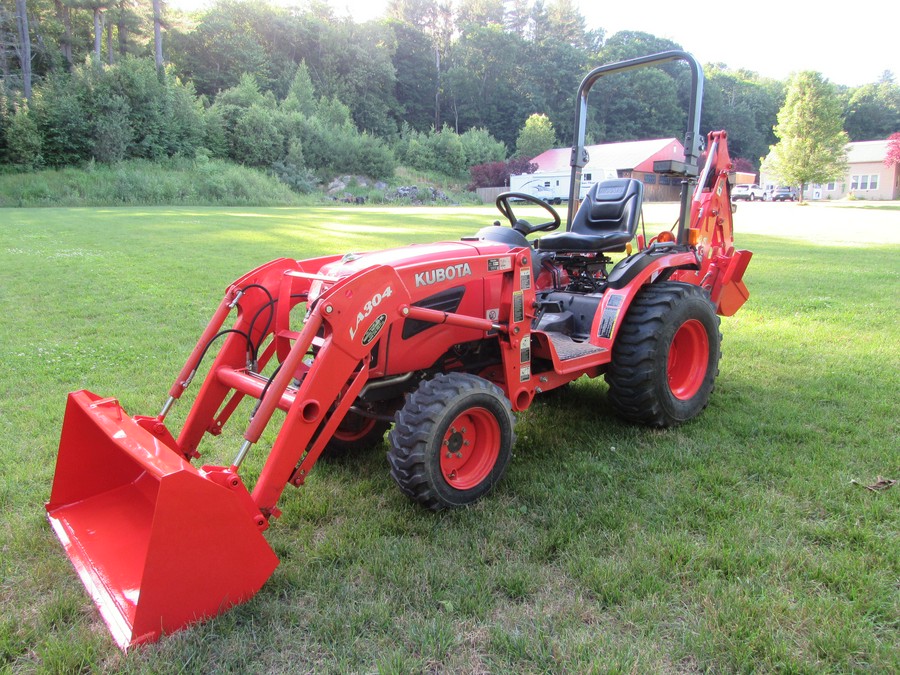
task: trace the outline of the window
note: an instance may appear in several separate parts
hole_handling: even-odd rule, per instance
[[[583,177],[584,180],[588,181],[592,180],[592,176],[590,173],[586,173]]]
[[[646,173],[643,178],[643,182],[647,184],[655,184],[656,182],[656,175],[651,173]]]
[[[861,177],[860,175],[859,189],[862,190],[867,190],[869,189],[868,184],[869,175],[863,175]]]
[[[859,176],[855,175],[851,177],[851,184],[850,189],[853,190],[857,190],[859,186]]]
[[[834,182],[829,182],[827,185],[827,190],[830,191],[834,191],[836,187],[836,183]]]
[[[878,188],[878,175],[872,175],[870,176],[869,185],[869,189],[872,190],[877,190]]]

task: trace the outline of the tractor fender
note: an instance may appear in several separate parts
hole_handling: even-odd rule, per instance
[[[608,288],[604,295],[592,327],[592,343],[611,351],[619,328],[635,296],[644,285],[652,282],[662,273],[669,270],[697,268],[697,259],[694,253],[689,251],[674,251],[669,246],[662,248],[651,248],[628,257],[621,261],[610,273]]]

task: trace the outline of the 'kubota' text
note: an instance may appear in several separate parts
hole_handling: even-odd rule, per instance
[[[461,278],[472,274],[470,266],[467,262],[418,273],[415,276],[415,283],[416,287],[425,286]]]

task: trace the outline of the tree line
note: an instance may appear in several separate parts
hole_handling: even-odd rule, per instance
[[[582,76],[593,66],[682,46],[646,33],[627,31],[607,36],[601,28],[590,28],[571,0],[489,0],[392,0],[382,18],[360,24],[316,0],[294,9],[245,0],[221,0],[198,14],[180,15],[151,0],[3,0],[0,4],[0,163],[29,168],[203,153],[270,170],[299,190],[334,171],[390,176],[397,162],[462,177],[473,164],[495,163],[571,141],[575,93]],[[675,63],[600,80],[593,92],[586,136],[593,143],[683,135],[691,79],[684,64]],[[785,83],[719,64],[707,64],[701,131],[727,128],[732,155],[754,170],[776,140],[773,130],[785,98]],[[843,127],[852,141],[886,137],[900,128],[900,89],[888,72],[878,82],[855,88],[837,87]]]

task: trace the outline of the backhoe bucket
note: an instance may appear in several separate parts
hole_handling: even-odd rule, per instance
[[[250,512],[251,499],[237,475],[231,475],[226,481],[210,479],[210,473],[189,464],[178,453],[129,417],[115,399],[105,399],[84,390],[69,395],[50,501],[46,505],[51,524],[120,648],[156,640],[162,635],[217,614],[254,596],[279,563],[260,531],[264,519]]]

